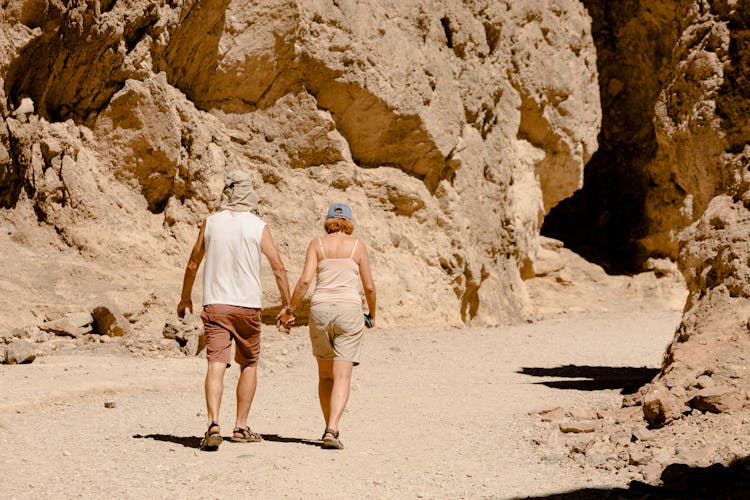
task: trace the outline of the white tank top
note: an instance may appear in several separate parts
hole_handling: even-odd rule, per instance
[[[251,212],[223,210],[208,217],[204,234],[205,256],[203,305],[214,304],[222,304],[253,308],[261,308],[261,239],[265,223]]]

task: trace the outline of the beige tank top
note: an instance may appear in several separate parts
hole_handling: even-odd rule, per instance
[[[311,305],[334,302],[340,302],[361,304],[359,289],[360,280],[359,273],[359,266],[353,259],[359,240],[355,241],[350,257],[340,258],[327,258],[321,239],[318,239],[323,259],[318,262],[317,269],[317,277],[315,290],[311,299]]]

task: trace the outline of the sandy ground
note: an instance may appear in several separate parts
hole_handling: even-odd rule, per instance
[[[514,327],[449,329],[374,329],[367,334],[364,362],[355,369],[352,396],[342,424],[343,451],[322,450],[318,442],[323,426],[316,397],[315,361],[310,354],[306,327],[295,328],[288,338],[269,327],[264,331],[258,390],[249,425],[266,438],[262,443],[236,444],[226,440],[217,452],[201,452],[196,448],[205,429],[205,407],[202,390],[205,360],[198,358],[165,358],[125,355],[106,343],[87,355],[50,355],[28,365],[0,366],[0,467],[3,471],[0,498],[455,498],[518,498],[549,495],[586,488],[627,487],[627,479],[607,472],[589,472],[547,459],[531,440],[540,428],[538,418],[528,413],[555,406],[618,406],[620,390],[563,389],[541,383],[564,379],[523,374],[524,369],[562,367],[656,367],[680,317],[678,310],[570,314]],[[228,436],[233,425],[235,366],[227,374],[221,422],[223,435]]]

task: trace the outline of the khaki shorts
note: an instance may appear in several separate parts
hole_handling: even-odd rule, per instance
[[[364,328],[364,317],[362,309],[359,304],[340,302],[331,302],[313,305],[310,310],[309,328],[313,353],[318,359],[352,361],[355,365],[359,365]]]
[[[248,366],[255,366],[259,360],[260,348],[261,314],[260,309],[218,304],[210,304],[205,306],[200,316],[204,324],[206,340],[207,358],[208,362],[220,362],[229,364],[231,357],[231,346],[233,338],[236,344],[235,351],[235,360],[241,367]]]

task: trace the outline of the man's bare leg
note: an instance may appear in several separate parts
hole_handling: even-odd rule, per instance
[[[226,363],[220,362],[208,362],[208,366],[205,381],[205,393],[207,406],[208,420],[208,425],[214,422],[218,423],[223,390],[223,380],[226,367]]]
[[[257,384],[257,365],[252,366],[242,366],[236,390],[237,402],[237,411],[235,428],[247,428],[247,421],[256,390]]]

